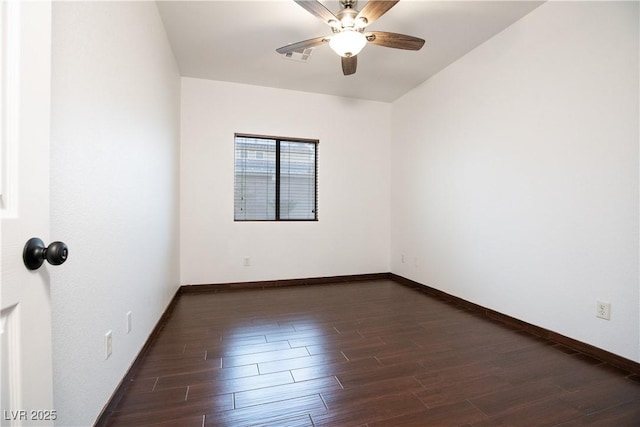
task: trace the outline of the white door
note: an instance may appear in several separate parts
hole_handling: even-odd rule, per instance
[[[49,145],[50,123],[51,37],[51,4],[47,2],[26,2],[14,0],[0,0],[0,75],[1,79],[0,92],[1,177],[1,235],[0,352],[1,398],[0,425],[52,425],[56,416],[52,395],[51,314],[48,270],[53,267],[46,263],[38,270],[28,271],[22,260],[24,244],[32,237],[41,238],[45,244],[49,244]]]

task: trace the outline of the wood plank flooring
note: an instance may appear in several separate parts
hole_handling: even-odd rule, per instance
[[[156,337],[113,410],[105,419],[108,426],[300,426],[395,426],[640,426],[640,380],[634,375],[573,350],[507,326],[389,280],[180,294],[167,323]]]

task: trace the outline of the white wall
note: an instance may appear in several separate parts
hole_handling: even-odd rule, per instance
[[[182,78],[181,135],[181,283],[186,284],[220,283],[331,276],[389,271],[389,178],[390,104],[267,88],[187,78]],[[252,134],[319,139],[319,222],[234,222],[233,212],[234,166],[234,136],[235,132]],[[243,257],[251,257],[251,267],[243,267]]]
[[[462,298],[640,362],[638,248],[639,134],[638,2],[548,2],[393,104],[392,116],[392,271]],[[611,322],[595,318],[597,299],[612,303]]]
[[[179,244],[178,239],[179,125],[180,85],[179,74],[154,2],[53,2],[51,190],[51,239],[65,241],[69,246],[69,260],[63,265],[52,270],[53,349],[54,353],[54,406],[58,413],[57,426],[92,425],[142,346],[179,284]],[[113,334],[113,355],[104,361],[103,336],[109,329]],[[125,312],[132,310],[133,331],[126,335]]]

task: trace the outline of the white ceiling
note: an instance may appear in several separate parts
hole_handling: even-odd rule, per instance
[[[327,46],[315,47],[308,62],[299,62],[285,59],[274,50],[291,43],[331,34],[330,28],[292,0],[217,1],[158,1],[158,7],[182,76],[279,88],[389,102],[394,101],[474,48],[501,31],[543,3],[539,1],[460,1],[402,0],[377,21],[370,25],[367,29],[407,34],[425,39],[427,44],[419,51],[407,51],[369,45],[358,55],[358,67],[356,75],[346,76],[342,74],[340,58]],[[321,1],[334,14],[340,10],[339,1]],[[360,0],[355,8],[361,9],[367,1]]]

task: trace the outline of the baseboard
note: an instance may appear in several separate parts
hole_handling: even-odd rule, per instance
[[[388,273],[378,273],[322,277],[318,277],[298,279],[272,280],[268,281],[240,282],[211,284],[183,285],[180,289],[180,293],[216,292],[240,289],[261,289],[274,287],[295,286],[315,285],[361,281],[384,280],[391,280],[392,274]]]
[[[94,427],[106,427],[109,415],[115,410],[127,387],[128,383],[132,381],[140,366],[148,350],[161,330],[167,322],[172,313],[177,302],[179,293],[181,288],[178,288],[158,321],[128,370],[113,393],[111,397],[97,418]]]
[[[550,330],[536,326],[513,317],[498,312],[465,300],[428,286],[392,273],[389,273],[390,279],[400,284],[410,287],[434,297],[448,302],[491,319],[505,324],[510,327],[521,330],[530,334],[562,345],[576,351],[611,365],[628,371],[636,375],[640,375],[640,363],[631,360],[583,342],[571,338]]]

